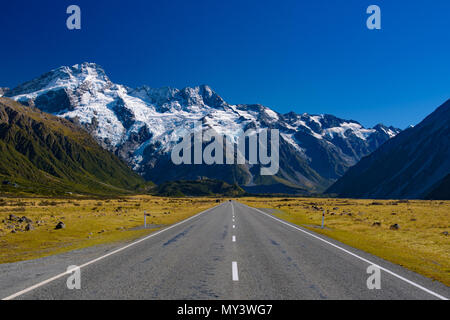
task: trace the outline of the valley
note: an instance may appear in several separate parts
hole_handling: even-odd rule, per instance
[[[144,87],[135,89],[112,83],[99,65],[89,63],[68,67],[61,67],[10,90],[1,89],[0,109],[0,263],[9,270],[15,263],[26,262],[31,266],[52,259],[66,261],[66,257],[80,255],[85,260],[90,256],[116,248],[119,252],[151,238],[154,245],[136,253],[132,260],[148,251],[160,256],[159,243],[163,248],[182,239],[167,258],[185,268],[178,247],[182,243],[206,260],[200,267],[209,266],[207,255],[197,250],[201,247],[212,254],[226,254],[215,244],[226,241],[228,233],[227,215],[232,215],[232,228],[236,229],[234,213],[239,211],[248,233],[238,235],[247,239],[243,248],[252,253],[262,251],[262,267],[268,257],[280,264],[274,237],[285,243],[303,264],[304,239],[295,230],[328,244],[322,237],[375,259],[380,259],[405,273],[419,274],[448,286],[450,282],[449,200],[412,200],[415,199],[448,199],[449,100],[415,127],[404,131],[379,124],[372,128],[365,128],[356,121],[340,119],[332,115],[280,114],[263,105],[229,105],[208,86],[181,89]],[[276,132],[277,152],[272,152],[277,170],[271,175],[265,175],[262,166],[247,157],[257,153],[242,151],[246,158],[230,157],[225,165],[220,161],[193,161],[173,161],[175,151],[179,160],[190,157],[192,149],[190,141],[194,138],[194,150],[208,150],[209,158],[222,159],[222,146],[216,138],[226,136],[227,149],[246,145],[237,139],[242,132],[255,129]],[[315,259],[314,252],[321,251],[324,264],[330,251],[310,242],[308,259]],[[211,145],[195,144],[195,137],[205,133],[215,138]],[[327,272],[312,273],[318,283],[327,278],[334,290],[336,285]],[[343,271],[337,266],[342,277],[350,268],[361,272],[361,266],[350,263]],[[281,269],[288,267],[284,276],[291,277],[292,257],[287,263],[279,265]],[[396,281],[403,279],[392,272],[396,289],[409,296]],[[201,124],[200,130],[191,132],[191,122]],[[271,265],[267,271],[275,275],[278,271]],[[203,237],[215,239],[213,243],[204,242]],[[342,263],[336,251],[330,255]],[[144,229],[144,212],[148,214]],[[191,225],[182,231],[183,223]],[[351,285],[362,285],[356,279]],[[293,287],[289,297],[299,288]],[[193,274],[189,271],[183,281]],[[308,289],[307,295],[315,293]]]
[[[368,6],[356,1],[250,1],[114,1],[107,4],[86,0],[70,6],[52,1],[5,2],[0,12],[4,48],[0,54],[0,300],[143,300],[152,314],[162,314],[164,318],[222,318],[227,315],[282,319],[284,314],[303,314],[307,301],[360,300],[450,300],[450,34],[450,0],[433,1],[432,5],[386,1]],[[339,308],[318,308],[315,302],[311,310],[337,315]],[[345,317],[350,308],[339,302]],[[35,310],[13,307],[14,313]]]

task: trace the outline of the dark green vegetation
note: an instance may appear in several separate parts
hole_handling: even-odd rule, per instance
[[[53,195],[73,193],[106,195],[119,194],[127,194],[145,186],[144,181],[125,164],[114,155],[100,147],[97,143],[89,134],[72,122],[42,112],[35,108],[25,106],[6,98],[0,98],[0,192],[8,194],[34,194]]]
[[[215,196],[219,195],[226,196],[240,196],[245,194],[245,191],[236,184],[231,185],[222,181],[211,179],[201,179],[203,180],[191,181],[172,181],[166,182],[157,187],[156,191],[156,195],[161,196],[181,197],[186,196]]]
[[[450,160],[450,100],[448,100],[416,126],[404,131],[385,143],[378,149],[348,170],[346,174],[328,189],[327,193],[334,193],[342,197],[360,198],[403,199],[426,199],[450,200],[449,188]]]

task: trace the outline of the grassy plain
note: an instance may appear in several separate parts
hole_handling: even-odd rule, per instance
[[[148,196],[131,196],[122,198],[110,199],[59,199],[37,198],[0,198],[0,263],[5,263],[33,259],[99,244],[124,241],[135,239],[159,230],[161,227],[175,223],[216,205],[215,198],[163,198]],[[25,231],[28,223],[9,220],[11,213],[19,218],[24,216],[32,221],[33,230]],[[148,228],[143,230],[144,218],[144,209],[151,215],[147,220]],[[66,225],[65,229],[54,230],[59,221]]]
[[[277,209],[275,216],[314,231],[402,266],[433,279],[450,286],[450,239],[448,235],[450,231],[450,201],[377,200],[326,199],[318,198],[246,198],[239,201],[253,207]],[[326,211],[324,229],[320,229],[323,209]],[[400,228],[391,227],[396,224]]]

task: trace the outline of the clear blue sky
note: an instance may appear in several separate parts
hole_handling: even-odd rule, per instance
[[[357,120],[367,127],[380,122],[403,128],[410,124],[415,124],[450,97],[450,0],[421,1],[385,0],[308,0],[246,1],[192,0],[176,1],[160,0],[96,1],[66,0],[15,0],[2,2],[0,14],[0,86],[12,87],[61,65],[71,65],[86,61],[95,62],[103,66],[113,81],[133,87],[145,84],[155,87],[169,86],[180,87],[208,84],[229,103],[261,103],[281,112],[329,113],[345,118]],[[82,12],[82,31],[68,31],[65,25],[66,7],[71,4],[80,5]],[[369,31],[366,27],[366,8],[372,4],[380,5],[382,14],[382,30]]]

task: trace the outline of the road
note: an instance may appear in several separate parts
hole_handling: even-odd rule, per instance
[[[450,296],[448,287],[366,253],[280,220],[262,211],[233,201],[225,203],[124,247],[89,261],[81,265],[81,289],[68,290],[66,283],[69,274],[60,273],[42,282],[23,288],[5,298],[12,299],[213,299],[408,299],[442,299]],[[381,289],[368,290],[367,283],[368,276],[367,268],[374,263],[381,268]]]

